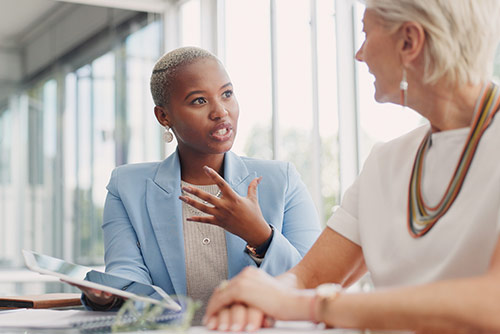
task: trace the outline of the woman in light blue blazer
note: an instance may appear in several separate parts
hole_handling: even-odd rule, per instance
[[[155,65],[151,79],[151,91],[156,105],[155,114],[159,122],[166,129],[164,139],[172,141],[171,129],[177,140],[177,150],[164,161],[120,166],[113,171],[108,187],[103,224],[106,272],[160,287],[170,294],[185,295],[206,302],[215,287],[222,281],[234,276],[247,266],[259,267],[272,275],[281,274],[299,262],[320,233],[317,212],[311,198],[293,165],[285,162],[260,160],[238,156],[230,151],[236,134],[239,109],[230,80],[221,62],[212,54],[202,49],[187,46],[167,53]],[[84,303],[95,309],[114,309],[120,300],[98,292],[85,290]]]

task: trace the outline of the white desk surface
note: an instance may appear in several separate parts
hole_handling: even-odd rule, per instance
[[[275,328],[262,329],[254,333],[283,334],[285,333],[290,334],[322,333],[341,334],[410,334],[413,332],[403,331],[373,331],[365,330],[343,329],[326,329],[320,325],[316,325],[309,322],[277,322]],[[235,332],[229,332],[211,331],[203,327],[194,326],[187,331],[187,334],[200,334],[231,333]]]
[[[49,310],[17,309],[17,310],[0,311],[0,332],[16,334],[20,333],[27,334],[79,334],[80,330],[71,326],[75,319],[82,320],[90,320],[100,316],[109,316],[108,313],[95,312],[80,310]],[[279,334],[286,333],[298,334],[315,333],[350,334],[359,334],[363,333],[376,334],[388,333],[395,334],[407,334],[412,332],[401,332],[389,331],[381,332],[346,329],[326,329],[321,325],[316,325],[310,322],[284,322],[278,321],[274,328],[262,329],[255,333]],[[199,334],[230,333],[209,330],[201,326],[194,326],[185,331],[186,334]],[[145,334],[151,334],[175,332],[180,333],[163,329],[158,331],[142,331],[136,333]]]
[[[272,334],[293,333],[297,334],[306,333],[335,333],[339,334],[344,333],[361,333],[358,331],[350,331],[346,332],[341,330],[325,329],[312,323],[304,322],[277,322],[275,328],[271,328],[261,329],[255,333],[267,333]],[[199,326],[195,326],[190,328],[187,333],[189,334],[224,333],[228,332],[211,331],[203,327]]]

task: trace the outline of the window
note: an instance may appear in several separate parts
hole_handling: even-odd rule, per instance
[[[201,7],[200,0],[188,0],[181,4],[179,15],[180,15],[180,30],[179,28],[180,44],[182,46],[201,46]]]
[[[12,208],[13,200],[11,183],[12,181],[12,170],[11,166],[12,160],[12,123],[11,112],[7,109],[0,110],[0,235],[5,236],[11,234]],[[7,247],[9,246],[7,242],[0,242],[0,266],[9,264],[9,259],[7,256]]]
[[[268,1],[232,0],[226,2],[225,24],[227,28],[225,32],[226,46],[225,55],[227,71],[233,83],[235,95],[239,101],[240,112],[237,137],[233,149],[238,154],[265,159],[273,159],[272,138],[272,88],[270,26],[270,7]],[[259,17],[259,25],[254,25],[255,19]],[[259,52],[251,52],[251,50],[259,50]],[[247,28],[253,26],[251,30]]]
[[[493,66],[494,78],[496,82],[496,83],[500,84],[500,44],[499,47],[498,46]]]
[[[8,109],[4,109],[0,111],[0,186],[8,186],[11,181],[11,163],[12,141],[12,124],[11,113]]]
[[[339,163],[338,122],[338,110],[336,56],[336,51],[337,45],[336,41],[334,1],[326,0],[318,0],[316,5],[317,31],[317,41],[318,103],[318,127],[320,139],[320,148],[319,152],[321,160],[319,161],[321,169],[320,184],[320,194],[322,198],[322,205],[320,214],[326,222],[331,215],[334,206],[338,204],[340,200],[340,178]]]
[[[149,78],[153,64],[159,56],[161,43],[160,23],[154,16],[143,16],[114,34],[114,41],[110,50],[83,63],[79,53],[75,58],[79,65],[72,67],[72,58],[68,56],[67,63],[41,78],[26,90],[10,98],[8,108],[1,107],[0,115],[0,267],[22,267],[21,248],[32,249],[86,265],[99,265],[103,264],[102,216],[107,184],[112,170],[117,164],[162,159],[162,154],[160,126],[156,124],[149,88]],[[52,289],[59,291],[66,288],[61,285],[30,290],[28,285],[8,286],[5,291],[15,289],[11,294],[38,293]]]
[[[339,197],[338,143],[336,139],[338,130],[336,92],[334,5],[332,1],[321,0],[312,2],[266,1],[233,0],[225,2],[225,60],[227,69],[232,79],[240,106],[240,116],[237,139],[233,148],[236,153],[252,157],[291,161],[296,166],[314,199],[322,220],[326,221]]]
[[[126,115],[127,125],[127,133],[122,140],[121,146],[126,148],[126,159],[116,161],[118,165],[127,163],[157,160],[161,158],[162,147],[161,146],[161,126],[157,121],[154,114],[154,105],[150,91],[150,78],[153,66],[161,55],[160,45],[159,41],[161,24],[157,21],[146,26],[127,37],[123,49],[125,51],[126,63],[126,105],[122,107]]]
[[[101,56],[89,63],[66,75],[65,152],[65,190],[68,195],[65,199],[65,225],[71,242],[65,241],[67,250],[78,263],[89,265],[102,264],[104,248],[101,227],[107,184],[112,171],[116,165],[161,159],[161,132],[154,116],[152,99],[149,90],[149,79],[152,68],[160,53],[160,23],[155,21],[129,34],[116,49]]]
[[[24,200],[25,222],[21,229],[23,233],[18,240],[18,247],[36,249],[46,252],[54,253],[54,238],[57,234],[59,220],[56,213],[59,207],[57,196],[56,181],[59,174],[56,160],[58,139],[57,124],[58,117],[57,112],[57,83],[55,79],[49,79],[32,88],[27,94],[28,128],[27,136],[28,142],[28,183],[23,194]]]

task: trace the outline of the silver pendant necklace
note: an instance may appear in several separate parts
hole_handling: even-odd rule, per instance
[[[190,224],[194,224],[202,237],[201,243],[206,246],[210,244],[211,240],[209,236],[213,231],[213,227],[209,224],[198,222],[191,221]],[[185,212],[186,217],[184,218],[189,218],[195,216],[207,216],[209,215],[188,204],[183,202],[183,207],[185,208]],[[202,200],[194,195],[193,195],[182,190],[182,194],[198,202],[200,202],[206,205],[211,205],[206,201]],[[187,186],[194,187],[200,189],[200,187],[195,185],[189,184],[183,181],[181,186]],[[218,191],[215,195],[215,197],[220,198],[221,194],[221,190],[219,188]]]

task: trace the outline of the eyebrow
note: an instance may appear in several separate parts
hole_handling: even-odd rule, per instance
[[[200,90],[196,90],[198,91],[192,91],[186,95],[184,101],[188,100],[190,96],[197,94],[201,94],[205,92],[206,91]],[[219,90],[223,89],[227,87],[232,86],[232,84],[230,81],[219,88]]]

